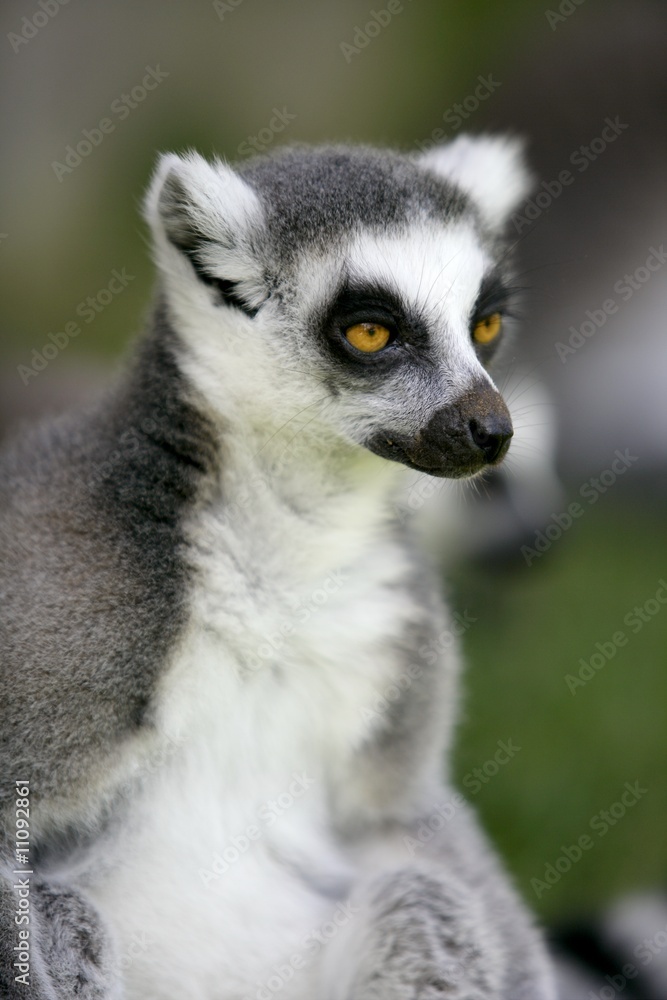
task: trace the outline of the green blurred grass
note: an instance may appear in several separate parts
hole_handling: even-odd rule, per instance
[[[460,777],[494,756],[496,740],[510,738],[522,748],[472,799],[531,905],[548,921],[598,908],[625,891],[660,884],[665,876],[665,832],[667,828],[667,796],[665,786],[667,678],[667,606],[633,635],[622,622],[626,614],[655,594],[660,577],[667,577],[667,525],[660,511],[606,498],[529,568],[522,561],[510,571],[497,572],[481,566],[463,568],[454,579],[455,603],[480,619],[467,633],[464,714],[457,743],[457,770]],[[579,657],[589,660],[597,642],[606,642],[619,628],[629,634],[629,642],[585,685],[572,694],[565,682],[565,673],[577,674]],[[592,835],[594,847],[538,899],[530,879],[544,879],[545,867],[585,833]],[[620,799],[625,783],[638,781],[648,791],[603,838],[590,829],[591,817]]]

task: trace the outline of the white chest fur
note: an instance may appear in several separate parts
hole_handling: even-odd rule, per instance
[[[159,698],[159,729],[164,762],[146,767],[145,787],[115,849],[114,862],[92,887],[97,902],[116,930],[129,997],[216,999],[251,996],[285,955],[316,952],[317,929],[337,905],[331,895],[344,896],[353,869],[336,845],[330,824],[329,801],[346,763],[377,723],[378,715],[369,711],[404,667],[391,649],[415,611],[403,586],[409,564],[401,549],[377,540],[376,533],[341,535],[328,545],[309,545],[308,530],[300,536],[303,548],[288,552],[296,540],[285,530],[281,544],[245,534],[245,510],[230,514],[212,509],[200,515],[191,532],[194,579],[189,626],[163,682]],[[309,995],[307,971],[282,995]],[[275,514],[263,523],[281,526]]]

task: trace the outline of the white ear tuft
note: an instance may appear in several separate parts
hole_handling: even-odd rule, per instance
[[[532,179],[524,161],[522,141],[514,138],[488,135],[472,136],[463,134],[450,143],[432,149],[419,157],[418,162],[424,167],[454,183],[472,198],[479,208],[486,223],[493,229],[499,229],[504,225],[510,214],[528,194],[532,186]]]
[[[243,235],[252,223],[261,219],[261,207],[256,194],[228,165],[217,159],[211,164],[194,151],[182,156],[172,153],[162,155],[145,199],[144,212],[157,241],[163,235],[174,245],[188,252],[197,246],[213,242],[230,249],[243,241]]]

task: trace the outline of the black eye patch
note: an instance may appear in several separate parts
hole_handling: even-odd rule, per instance
[[[348,368],[386,370],[405,359],[406,349],[425,349],[429,342],[426,324],[418,314],[407,306],[395,292],[377,285],[359,284],[347,281],[341,287],[320,316],[317,325],[321,331],[324,345],[329,353]],[[364,356],[349,346],[344,332],[357,324],[372,323],[385,327],[391,334],[390,342],[382,351]]]
[[[471,337],[474,341],[474,346],[480,361],[487,366],[491,361],[503,339],[502,327],[499,334],[486,343],[477,339],[475,335],[476,328],[486,320],[493,320],[494,314],[498,314],[501,323],[504,317],[514,315],[514,304],[516,293],[521,290],[508,282],[506,277],[497,272],[491,272],[483,278],[478,295],[470,316],[469,323]]]

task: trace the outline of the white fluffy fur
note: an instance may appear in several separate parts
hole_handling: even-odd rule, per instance
[[[215,250],[210,259],[205,256],[202,262],[208,266],[212,274],[236,281],[250,302],[259,304],[265,294],[260,285],[256,262],[252,253],[252,238],[261,225],[262,211],[256,194],[231,167],[218,159],[210,163],[194,151],[182,156],[167,153],[160,158],[156,172],[144,202],[144,214],[153,232],[154,254],[159,269],[173,286],[192,280],[192,266],[167,237],[160,201],[171,178],[175,179],[189,195],[189,221],[202,235],[215,243]]]
[[[524,164],[521,141],[503,136],[476,136],[460,135],[450,143],[431,149],[419,157],[419,162],[425,167],[450,180],[471,196],[480,209],[484,219],[491,228],[498,228],[506,222],[508,216],[528,194],[532,184],[531,178]]]
[[[383,501],[370,499],[360,483],[322,502],[311,528],[285,505],[249,455],[246,440],[229,462],[235,472],[219,485],[232,502],[222,511],[214,498],[190,530],[200,579],[192,601],[190,629],[163,687],[159,725],[160,740],[179,748],[149,781],[149,794],[116,850],[111,877],[107,867],[92,891],[114,928],[122,955],[130,952],[133,940],[148,928],[160,926],[160,934],[126,969],[128,996],[196,1000],[214,997],[217,976],[230,996],[255,996],[253,983],[267,981],[273,967],[295,952],[310,957],[315,944],[304,943],[310,931],[329,919],[337,906],[285,871],[278,859],[295,857],[318,882],[344,889],[365,872],[333,843],[326,820],[332,789],[352,816],[358,816],[367,804],[346,771],[351,754],[382,720],[373,709],[403,668],[391,655],[392,640],[400,634],[412,609],[392,587],[405,573],[404,554],[387,543],[382,525]],[[199,869],[212,870],[215,857],[253,822],[261,828],[261,837],[226,873],[204,885]],[[262,805],[287,790],[294,774],[304,772],[315,782],[273,825],[256,823]],[[394,803],[397,816],[439,800],[439,779],[430,762],[412,790],[417,799]],[[280,994],[312,1000],[318,968],[315,963]],[[258,664],[249,677],[241,664],[249,659]],[[393,863],[405,863],[406,853],[396,848]],[[182,954],[195,956],[185,971]],[[280,633],[285,622],[294,627],[290,635]],[[252,483],[251,492],[240,492],[243,483]],[[275,657],[265,655],[274,642]]]

